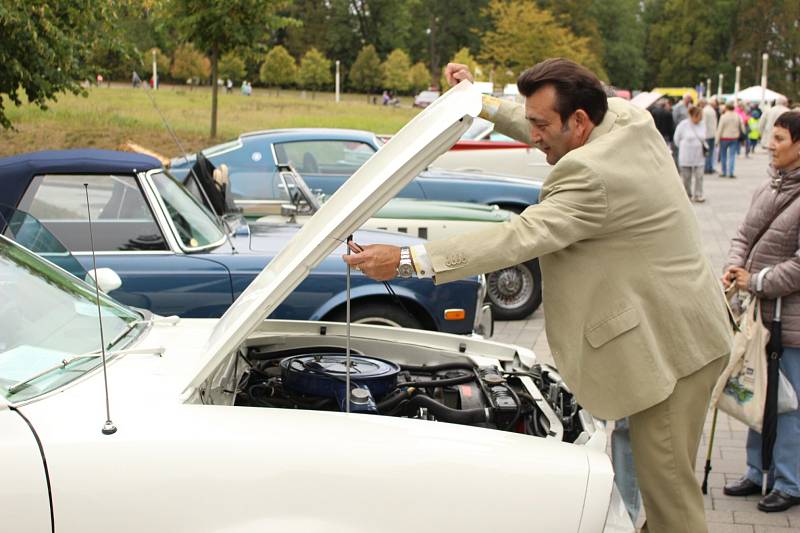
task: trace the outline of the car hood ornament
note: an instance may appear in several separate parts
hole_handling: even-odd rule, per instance
[[[229,353],[237,349],[259,324],[303,281],[310,271],[339,246],[428,165],[457,141],[481,110],[481,95],[468,81],[464,81],[450,90],[410,121],[363,165],[347,181],[294,236],[228,309],[218,322],[205,348],[198,353],[204,354],[183,391],[187,395],[204,381]]]

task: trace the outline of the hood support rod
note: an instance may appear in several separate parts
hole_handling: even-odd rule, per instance
[[[350,414],[351,388],[351,299],[351,267],[348,262],[346,269],[346,358],[345,362],[346,370],[346,391],[345,398],[346,412]],[[347,239],[346,254],[351,255],[350,243],[354,240],[351,234]]]

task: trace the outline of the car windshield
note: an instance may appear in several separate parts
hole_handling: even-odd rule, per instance
[[[214,216],[204,207],[180,184],[162,171],[152,173],[151,177],[183,246],[190,249],[202,248],[220,244],[225,237]]]
[[[471,125],[461,137],[462,140],[479,140],[484,138],[487,134],[493,130],[494,125],[490,121],[480,118],[475,118]]]
[[[23,401],[55,389],[79,377],[101,363],[100,358],[82,358],[30,381],[20,388],[14,385],[73,356],[98,351],[101,346],[97,307],[94,288],[4,237],[0,237],[0,316],[3,332],[0,336],[0,394],[10,402]],[[129,344],[141,331],[142,326],[137,325],[142,316],[101,293],[100,300],[104,338],[109,349]]]

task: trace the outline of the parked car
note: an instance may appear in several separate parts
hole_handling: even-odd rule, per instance
[[[0,347],[0,466],[5,476],[0,488],[0,511],[8,531],[77,533],[161,531],[404,532],[408,530],[465,532],[539,530],[554,533],[634,531],[614,485],[603,426],[578,404],[553,368],[540,364],[526,348],[431,332],[375,326],[264,320],[302,280],[409,178],[428,148],[445,149],[463,129],[464,109],[477,114],[480,96],[464,85],[423,120],[413,120],[400,140],[374,158],[294,236],[219,320],[171,319],[138,312],[104,296],[96,298],[92,287],[0,236],[0,275],[11,298],[0,299],[0,323],[12,328]],[[104,342],[97,316],[103,316]]]
[[[230,189],[235,203],[246,210],[258,208],[259,202],[280,197],[278,165],[290,164],[300,173],[310,189],[328,195],[334,192],[384,144],[369,132],[339,129],[295,129],[265,131],[241,135],[238,139],[202,150],[201,155],[216,167],[228,165],[230,177]],[[540,184],[532,180],[497,176],[441,171],[423,171],[398,193],[398,197],[420,200],[458,202],[497,206],[517,214],[538,201]],[[538,259],[490,274],[487,278],[489,301],[493,304],[495,317],[499,319],[523,319],[537,309],[541,302],[541,278]],[[197,155],[173,159],[170,170],[177,177],[184,177],[197,160]],[[394,201],[378,212],[378,217],[388,219],[397,215],[398,208],[410,204]],[[373,227],[392,228],[393,220],[373,220]],[[429,231],[426,225],[427,238],[437,238]],[[450,227],[448,234],[459,229]]]
[[[86,191],[83,184],[88,184],[98,267],[112,268],[120,277],[123,285],[111,294],[121,302],[161,314],[188,317],[219,317],[298,230],[296,225],[262,225],[252,229],[239,220],[223,224],[166,172],[154,158],[136,154],[95,150],[75,150],[31,153],[0,159],[0,202],[33,215],[72,252],[88,271],[91,263],[91,247],[87,227]],[[464,334],[491,331],[489,312],[483,308],[485,281],[475,277],[437,288],[430,280],[413,279],[392,281],[394,296],[384,286],[356,272],[352,276],[352,318],[358,322],[387,324]],[[273,318],[343,320],[345,309],[346,272],[339,256],[346,250],[343,245],[317,267],[288,299],[274,311]],[[388,241],[399,243],[402,239],[389,232],[358,231],[354,238],[363,244]]]
[[[187,184],[200,183],[203,187],[189,187],[199,200],[206,198],[220,216],[242,213],[251,223],[290,224],[302,223],[314,214],[327,197],[321,193],[312,191],[292,165],[277,165],[277,172],[262,172],[262,185],[255,197],[232,200],[230,190],[237,187],[237,172],[230,173],[226,164],[220,163],[219,170],[201,153],[196,155],[196,161],[189,175],[184,180]],[[488,224],[508,221],[517,214],[496,207],[462,202],[448,202],[400,198],[393,198],[364,224],[363,228],[392,231],[414,235],[424,238],[439,239],[467,231],[481,228]],[[541,304],[541,274],[536,259],[518,265],[487,274],[486,300],[493,305],[493,316],[498,319],[509,320],[525,319]]]
[[[228,165],[231,175],[236,175],[237,183],[231,183],[234,199],[259,198],[264,187],[263,172],[276,172],[277,164],[292,164],[312,189],[331,195],[384,144],[373,133],[360,130],[321,128],[298,128],[244,133],[234,140],[202,150],[202,154],[217,167],[223,163]],[[495,173],[467,173],[438,170],[423,170],[407,185],[398,192],[397,197],[444,201],[466,202],[497,206],[518,213],[530,205],[538,203],[541,183],[528,178],[510,177]],[[195,162],[195,155],[173,158],[169,168],[176,178],[182,178]]]
[[[547,163],[545,154],[540,150],[494,131],[494,124],[490,121],[478,118],[460,140],[447,152],[443,154],[431,164],[431,169],[439,169],[457,172],[488,173],[489,174],[500,173],[521,178],[543,181],[549,173],[552,167]]]
[[[414,100],[413,107],[425,108],[436,100],[440,95],[440,91],[430,90],[425,90],[416,95]]]

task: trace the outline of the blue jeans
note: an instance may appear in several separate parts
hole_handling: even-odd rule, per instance
[[[733,176],[734,172],[736,153],[739,145],[738,140],[720,140],[720,151],[722,174],[723,175]]]
[[[637,481],[630,440],[629,423],[628,417],[616,421],[611,436],[612,463],[616,484],[631,519],[634,525],[638,518],[642,504],[642,500]]]
[[[800,410],[789,412],[778,415],[777,436],[773,451],[773,464],[768,476],[768,486],[795,497],[800,497]],[[761,434],[749,429],[747,440],[747,478],[758,485],[762,484],[761,457]],[[800,391],[800,348],[785,348],[780,363],[780,368],[796,391]]]
[[[705,159],[704,173],[710,173],[714,171],[714,157],[715,139],[716,138],[713,137],[705,139],[708,148],[708,152]]]

